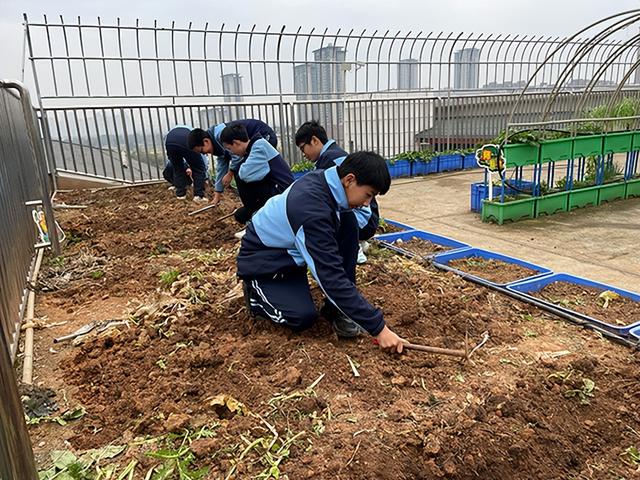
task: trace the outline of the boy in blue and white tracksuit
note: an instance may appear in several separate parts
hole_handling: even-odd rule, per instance
[[[193,127],[186,125],[178,125],[170,130],[165,137],[165,146],[167,157],[171,165],[171,169],[163,171],[163,176],[175,186],[177,199],[182,199],[186,198],[186,187],[193,182],[194,194],[194,201],[206,202],[205,191],[205,183],[207,175],[207,162],[205,156],[188,149],[188,137]]]
[[[234,217],[240,223],[244,224],[248,222],[253,214],[264,205],[268,199],[283,192],[294,181],[290,168],[276,149],[265,139],[259,134],[249,137],[246,128],[240,124],[225,127],[220,135],[220,141],[223,147],[235,156],[239,157],[239,161],[231,167],[243,206],[236,210]]]
[[[315,120],[303,123],[298,129],[295,136],[295,142],[307,159],[315,163],[315,169],[326,169],[336,165],[340,165],[347,155],[346,151],[341,148],[333,139],[329,139],[325,129]],[[369,207],[354,210],[359,230],[358,238],[360,245],[354,248],[359,248],[358,257],[358,263],[364,263],[366,258],[361,246],[368,245],[366,241],[375,235],[379,221],[379,208],[374,198]]]
[[[296,331],[304,330],[312,325],[319,316],[312,299],[307,278],[307,267],[323,291],[332,309],[322,311],[323,315],[333,322],[336,333],[342,337],[356,336],[362,329],[377,338],[382,348],[402,352],[402,340],[386,326],[381,311],[368,303],[355,286],[355,279],[345,270],[345,264],[354,260],[342,257],[340,243],[354,241],[340,236],[341,213],[367,204],[378,193],[386,193],[391,183],[385,160],[373,152],[357,152],[347,157],[341,166],[312,172],[298,180],[282,194],[272,198],[254,216],[242,241],[237,263],[239,277],[244,281],[245,299],[252,314],[289,327]]]
[[[205,130],[197,128],[192,131],[189,137],[189,148],[199,153],[206,154],[213,154],[216,158],[215,172],[214,195],[213,202],[217,204],[220,200],[225,187],[229,185],[233,177],[233,171],[237,169],[240,157],[234,156],[227,150],[222,145],[220,138],[221,132],[228,126],[243,125],[247,131],[249,138],[259,136],[263,138],[275,148],[277,148],[278,141],[277,136],[273,129],[263,121],[255,119],[242,119],[229,122],[217,124]]]

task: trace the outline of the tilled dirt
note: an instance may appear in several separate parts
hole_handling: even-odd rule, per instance
[[[516,264],[494,259],[486,259],[482,257],[474,256],[462,258],[449,261],[450,266],[466,273],[472,274],[480,278],[499,284],[506,284],[538,274],[539,272]]]
[[[433,256],[435,254],[447,251],[452,249],[452,247],[439,244],[417,237],[412,237],[411,239],[404,241],[398,241],[394,242],[394,245],[408,252],[421,257]]]
[[[606,291],[591,287],[564,282],[554,282],[537,291],[531,293],[532,295],[592,317],[610,324],[626,326],[640,321],[640,303],[623,296],[619,295],[612,291]]]
[[[368,300],[383,310],[390,328],[414,343],[451,348],[472,347],[487,331],[491,340],[467,362],[416,352],[395,356],[383,354],[367,336],[351,341],[338,340],[322,317],[309,331],[299,334],[249,318],[237,293],[234,262],[238,244],[231,234],[240,228],[231,220],[218,226],[212,224],[213,213],[187,218],[193,204],[177,203],[163,187],[72,194],[64,200],[90,206],[84,210],[65,211],[59,216],[63,228],[77,236],[61,261],[49,260],[42,279],[61,278],[66,264],[72,274],[38,296],[38,315],[69,324],[37,332],[36,367],[42,387],[54,388],[61,406],[81,403],[87,412],[83,418],[63,426],[50,423],[29,427],[40,465],[45,467],[49,451],[69,445],[78,452],[112,443],[130,445],[118,462],[138,461],[134,478],[142,478],[159,461],[145,454],[159,445],[133,440],[142,437],[154,439],[169,432],[181,432],[189,438],[194,465],[210,467],[207,478],[261,478],[317,479],[501,479],[630,478],[638,468],[626,449],[640,446],[640,360],[637,353],[555,319],[532,307],[383,250],[370,250],[368,263],[358,267],[357,283]],[[68,333],[96,317],[130,319],[129,325],[98,334],[78,346],[61,344],[51,353],[51,338]],[[205,427],[213,432],[207,439],[187,436]],[[232,210],[233,200],[227,199],[219,214]],[[321,292],[314,286],[313,295],[320,303]]]

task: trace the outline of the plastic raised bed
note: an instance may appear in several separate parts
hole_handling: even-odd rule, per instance
[[[588,187],[574,190],[570,191],[568,207],[569,210],[572,210],[576,208],[582,208],[588,206],[593,206],[598,205],[600,186],[591,186],[593,187]]]
[[[519,200],[515,200],[503,203],[496,201],[483,200],[482,209],[482,220],[495,222],[501,225],[506,221],[516,221],[528,218],[535,218],[536,214],[537,197],[530,197]]]
[[[477,182],[472,184],[471,183],[470,200],[470,207],[471,211],[480,212],[482,209],[482,200],[487,199],[488,197],[488,185],[485,185],[484,182]],[[508,180],[510,185],[520,190],[531,190],[533,186],[533,182],[522,180]],[[493,190],[493,194],[494,200],[499,200],[502,193],[502,185],[494,185]],[[510,195],[518,192],[513,188],[505,184],[505,195]]]
[[[573,138],[568,138],[566,139],[549,140],[547,141],[541,142],[540,149],[541,155],[540,153],[541,162],[544,163],[571,159],[573,154]]]
[[[564,273],[557,273],[540,278],[516,282],[507,286],[507,289],[524,294],[539,301],[550,305],[559,310],[564,311],[620,335],[627,336],[632,329],[640,327],[640,318],[632,319],[624,326],[610,323],[601,318],[595,318],[576,311],[562,304],[556,303],[530,295],[555,282],[561,282],[593,288],[604,291],[612,291],[635,302],[640,302],[640,294],[621,289],[613,286]],[[606,317],[607,310],[603,308],[603,317]]]
[[[465,277],[470,277],[499,286],[504,286],[527,279],[547,275],[552,272],[550,269],[509,256],[486,250],[475,248],[442,253],[435,256],[433,261],[436,266],[441,265],[447,266],[448,268]],[[470,259],[474,257],[479,257],[486,260],[496,260],[528,269],[532,271],[532,275],[526,275],[518,279],[505,282],[496,282],[483,277],[478,274],[469,273],[451,266],[450,263],[455,260],[462,259]]]
[[[457,170],[461,170],[463,165],[463,156],[460,154],[451,154],[447,155],[442,155],[438,156],[437,162],[438,168],[438,172],[443,172]]]
[[[299,172],[292,172],[292,173],[294,180],[296,180],[302,177],[308,173],[310,172],[308,171],[301,171]]]
[[[413,230],[415,230],[415,227],[405,224],[388,219],[385,218],[383,221],[389,225],[393,226],[404,231]],[[398,233],[396,232],[391,232],[394,233]],[[381,234],[379,235],[383,235],[385,234]]]
[[[630,335],[628,336],[632,337],[630,338],[636,341],[640,344],[640,327],[635,327],[630,330]]]
[[[539,196],[537,202],[537,215],[551,215],[560,212],[564,212],[568,211],[569,191],[565,191],[556,193]]]
[[[573,138],[573,158],[596,156],[602,155],[603,143],[603,135],[589,135],[585,136],[581,136]]]
[[[598,205],[607,202],[613,201],[619,199],[624,199],[627,187],[626,182],[617,182],[615,183],[604,184],[600,186],[598,201]]]
[[[469,248],[469,245],[443,236],[419,230],[413,230],[405,232],[394,233],[377,236],[376,239],[389,248],[408,256],[416,256],[417,254],[413,252],[408,248],[403,248],[403,244],[414,238],[430,242],[436,246],[441,247],[449,251]],[[425,258],[430,258],[441,252],[436,251],[421,256]],[[394,243],[401,239],[402,243]]]
[[[435,156],[428,161],[423,161],[419,159],[412,163],[412,175],[425,175],[433,173],[437,173],[437,161]]]
[[[478,165],[475,152],[471,153],[469,153],[464,155],[463,160],[463,167],[461,168],[465,169],[480,168],[480,166]]]
[[[603,154],[616,153],[625,153],[631,151],[632,146],[633,132],[619,132],[617,133],[609,133],[605,135],[604,140]]]
[[[625,198],[638,197],[640,197],[640,178],[636,179],[634,179],[626,181],[626,185]]]
[[[388,160],[387,164],[390,175],[392,178],[409,177],[411,174],[411,163],[407,160],[397,160],[393,162],[389,161]]]
[[[505,163],[508,168],[512,167],[530,165],[534,165],[538,163],[539,147],[528,144],[506,144],[504,148]]]

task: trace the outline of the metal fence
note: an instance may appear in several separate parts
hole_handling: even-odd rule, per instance
[[[535,35],[373,31],[301,29],[289,30],[284,27],[278,29],[230,28],[223,24],[218,28],[190,23],[186,26],[145,24],[136,19],[135,25],[104,24],[99,17],[94,23],[84,23],[79,17],[70,23],[60,16],[58,21],[31,22],[24,16],[30,56],[42,100],[49,103],[72,99],[183,98],[187,97],[224,98],[234,102],[244,97],[297,96],[299,100],[330,99],[355,93],[430,91],[521,90],[539,65],[545,65],[536,75],[533,85],[545,90],[554,84],[563,69],[580,50],[584,53],[566,81],[566,87],[583,88],[607,58],[613,58],[612,66],[600,80],[602,86],[616,85],[635,60],[637,47],[619,51],[623,41],[606,38],[591,45],[593,38],[566,38]],[[557,49],[552,58],[544,61]]]
[[[250,104],[245,103],[212,105],[205,107],[198,105],[173,105],[112,107],[108,106],[43,108],[44,124],[49,126],[48,144],[58,172],[77,173],[92,177],[135,183],[160,178],[165,161],[163,136],[173,125],[186,124],[208,126],[238,118],[259,118],[273,126],[280,137],[284,158],[295,164],[300,158],[300,153],[293,143],[293,136],[298,125],[311,118],[322,119],[330,135],[348,151],[373,150],[388,158],[404,151],[432,148],[438,150],[469,148],[494,137],[505,128],[508,114],[517,99],[516,94],[508,93],[445,98],[420,97],[329,100],[302,102]],[[568,92],[560,94],[555,103],[554,112],[557,120],[572,118],[578,100],[589,109],[607,102],[613,92],[595,91],[583,96]],[[539,121],[549,96],[545,92],[524,95],[513,121],[522,123]],[[627,89],[624,96],[638,98],[640,89]],[[327,123],[332,117],[337,121]]]
[[[32,218],[32,208],[42,208],[45,213],[54,248],[58,249],[56,232],[51,206],[47,172],[41,136],[27,90],[17,82],[0,81],[0,203],[3,207],[0,211],[0,263],[2,267],[0,274],[0,309],[2,333],[11,349],[10,353],[11,359],[15,358],[20,327],[20,319],[24,304],[26,282],[36,244],[36,227]]]
[[[292,139],[297,127],[306,120],[317,119],[346,150],[372,149],[387,157],[428,146],[441,150],[472,146],[495,135],[507,125],[505,121],[515,104],[515,94],[531,80],[513,121],[530,123],[543,117],[553,87],[553,111],[557,118],[565,118],[579,104],[575,96],[588,85],[593,91],[585,95],[580,107],[585,110],[611,98],[609,93],[626,78],[626,94],[640,87],[640,72],[633,73],[639,49],[631,41],[613,40],[608,37],[565,38],[521,35],[446,33],[319,30],[226,27],[159,25],[157,21],[147,25],[137,20],[133,25],[82,22],[80,18],[70,23],[64,20],[31,22],[25,16],[26,38],[40,104],[40,114],[50,166],[58,172],[134,183],[160,178],[165,161],[163,135],[174,125],[184,123],[203,127],[240,118],[259,118],[270,124],[279,135],[285,159],[293,164],[302,158]]]
[[[58,248],[56,240],[43,147],[35,116],[28,93],[18,82],[0,81],[0,206],[0,266],[0,328],[0,392],[2,399],[0,410],[0,478],[36,478],[30,445],[24,422],[12,366],[17,350],[22,314],[25,306],[27,281],[36,245],[36,229],[32,216],[32,207],[43,208],[46,213],[48,228],[54,232],[52,238],[55,248]]]

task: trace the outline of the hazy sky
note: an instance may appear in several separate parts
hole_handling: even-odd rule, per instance
[[[265,27],[270,24],[273,28],[285,25],[291,30],[301,25],[306,29],[314,26],[334,31],[338,28],[360,30],[364,28],[408,32],[453,31],[563,36],[571,34],[590,23],[611,14],[640,7],[640,0],[616,0],[612,1],[594,0],[441,0],[436,2],[427,0],[323,0],[315,2],[300,0],[244,0],[239,2],[203,1],[178,1],[168,2],[143,0],[131,1],[116,0],[104,1],[71,0],[67,1],[45,0],[2,0],[0,11],[0,78],[20,78],[23,38],[22,13],[26,12],[32,21],[40,21],[45,13],[52,21],[63,15],[66,22],[74,23],[80,15],[86,22],[94,23],[96,16],[101,16],[103,23],[114,23],[117,16],[126,24],[139,17],[143,25],[150,25],[156,18],[160,26],[169,26],[171,21],[175,21],[177,26],[187,26],[190,20],[197,26],[203,26],[206,21],[213,27],[221,24]]]

